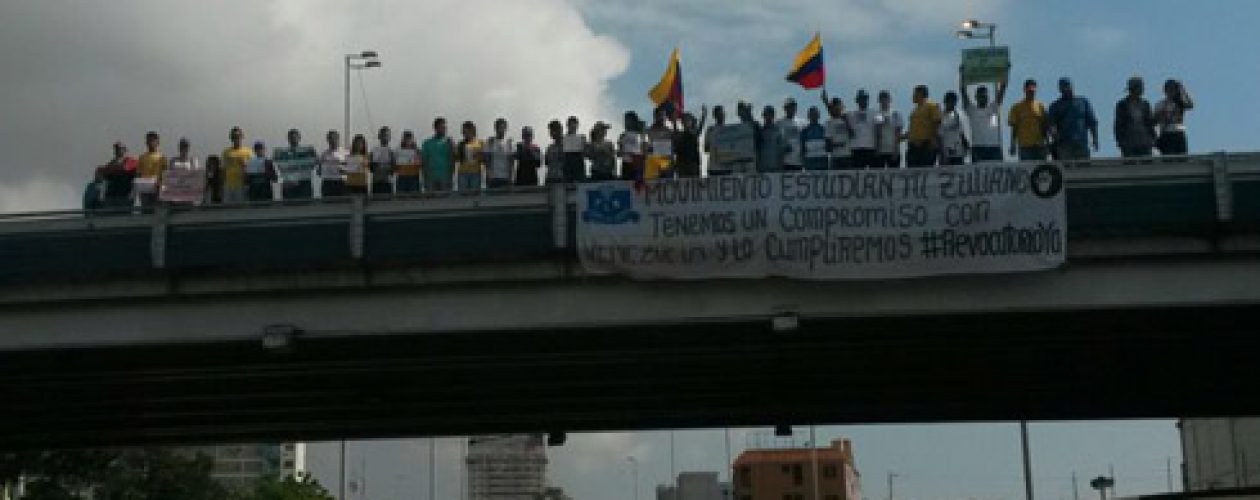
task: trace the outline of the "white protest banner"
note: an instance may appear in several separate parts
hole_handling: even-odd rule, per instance
[[[755,130],[750,124],[741,124],[714,126],[709,131],[709,141],[713,158],[717,165],[711,165],[709,169],[743,173],[751,173],[755,166],[755,158],[756,144]]]
[[[981,47],[962,49],[962,79],[964,85],[968,85],[980,83],[998,82],[1007,77],[1010,66],[1009,48],[1005,46],[997,47]]]
[[[310,181],[317,161],[317,154],[315,148],[310,146],[299,146],[295,148],[284,147],[275,149],[273,153],[273,162],[281,182],[291,184],[303,181]]]
[[[1034,271],[1055,268],[1065,262],[1066,222],[1062,173],[1056,166],[974,165],[947,168],[783,173],[653,181],[636,190],[632,183],[623,181],[583,184],[578,190],[577,249],[584,269],[595,274],[622,274],[641,279],[757,278],[774,276],[818,280],[886,279],[950,274]]]
[[[200,204],[203,200],[206,183],[206,174],[203,169],[195,168],[170,168],[165,171],[159,196],[161,200],[166,202]]]

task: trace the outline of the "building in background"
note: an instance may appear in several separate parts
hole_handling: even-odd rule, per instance
[[[658,485],[656,489],[657,495],[657,500],[730,500],[730,485],[719,481],[719,474],[715,472],[682,472],[678,476],[674,485]]]
[[[306,472],[306,451],[304,443],[282,443],[280,444],[241,444],[188,447],[181,447],[178,451],[191,455],[201,454],[213,459],[212,477],[227,487],[239,489],[251,489],[257,481],[265,477],[274,476],[282,479],[296,476]]]
[[[802,500],[861,500],[859,475],[856,468],[851,442],[845,438],[832,441],[831,447],[814,449],[809,448],[755,449],[746,450],[735,460],[732,492],[734,500],[761,500],[765,499]],[[817,485],[817,496],[815,496],[815,481]]]
[[[574,500],[570,497],[564,492],[562,488],[556,487],[547,487],[539,497],[539,500]]]
[[[1260,417],[1242,418],[1182,419],[1179,423],[1183,455],[1182,476],[1186,492],[1199,492],[1260,486]]]
[[[546,462],[544,436],[540,434],[516,434],[512,435],[488,435],[469,437],[466,464],[469,500],[536,500],[544,494],[547,486],[545,476]]]

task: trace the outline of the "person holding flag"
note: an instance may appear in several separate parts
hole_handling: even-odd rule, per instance
[[[680,118],[684,112],[683,84],[679,50],[675,48],[671,55],[669,64],[659,83],[650,90],[649,96],[657,109],[662,108],[667,103],[671,104],[667,109],[671,112],[669,118],[674,119]]]
[[[796,57],[786,77],[787,81],[793,82],[808,90],[820,88],[825,85],[825,68],[820,34],[816,33],[812,40]],[[784,117],[776,123],[782,135],[788,140],[789,150],[783,158],[784,170],[793,171],[802,169],[802,147],[800,139],[804,124],[796,117],[797,105],[794,99],[789,98],[783,103]]]

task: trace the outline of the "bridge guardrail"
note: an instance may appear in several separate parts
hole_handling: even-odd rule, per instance
[[[360,267],[406,263],[435,265],[463,262],[572,258],[574,190],[554,186],[500,190],[469,195],[450,193],[363,199],[347,198],[196,207],[162,207],[148,213],[126,216],[127,210],[99,211],[64,210],[0,215],[0,259],[7,263],[0,271],[0,282],[18,279],[88,279],[129,274],[145,274],[239,266],[246,268]],[[1142,160],[1102,159],[1065,164],[1070,238],[1121,238],[1150,235],[1212,239],[1228,231],[1260,229],[1260,153],[1223,153]]]

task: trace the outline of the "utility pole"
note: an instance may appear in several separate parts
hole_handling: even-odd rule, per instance
[[[1020,425],[1024,475],[1025,490],[1026,496],[1025,500],[1034,500],[1029,444],[1028,425],[1026,420],[1021,420]]]
[[[890,471],[888,474],[888,500],[895,500],[894,493],[894,478],[898,477],[898,474]]]
[[[1071,477],[1072,484],[1073,500],[1079,500],[1079,491],[1077,473],[1073,469]]]
[[[339,495],[338,500],[346,500],[346,483],[345,479],[346,465],[346,442],[343,438],[340,443],[340,456],[339,463],[340,461],[339,474]]]
[[[429,440],[429,500],[436,500],[435,489],[436,476],[435,471],[436,452],[435,439],[431,437]]]
[[[1170,456],[1166,458],[1166,467],[1167,487],[1169,492],[1173,492],[1172,466],[1172,459]]]
[[[812,467],[811,475],[812,477],[812,485],[813,491],[812,500],[821,500],[819,494],[819,487],[818,450],[816,440],[816,425],[810,424],[810,443]]]

